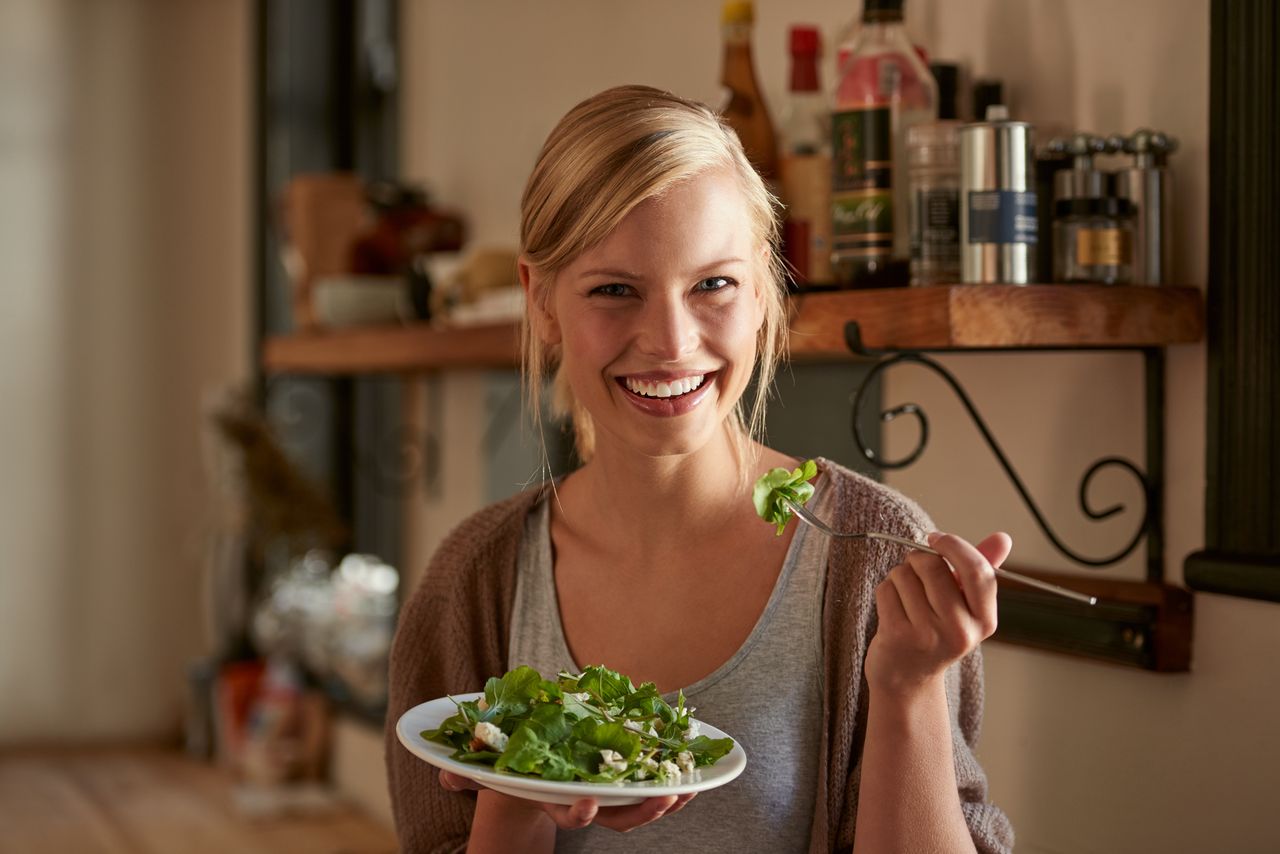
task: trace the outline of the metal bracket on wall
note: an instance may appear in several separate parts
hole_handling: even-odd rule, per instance
[[[1162,508],[1164,461],[1164,353],[1160,347],[1104,348],[1141,351],[1144,361],[1146,456],[1146,472],[1124,457],[1111,456],[1097,460],[1085,471],[1078,488],[1079,505],[1086,517],[1098,522],[1126,511],[1123,503],[1096,510],[1087,499],[1094,476],[1105,468],[1120,468],[1138,481],[1144,498],[1136,530],[1123,548],[1111,554],[1091,557],[1067,545],[1053,529],[963,386],[951,372],[921,351],[873,350],[864,346],[857,320],[845,325],[845,340],[852,353],[877,360],[852,396],[851,424],[856,445],[869,461],[884,469],[902,469],[918,461],[928,444],[930,425],[926,412],[915,402],[884,408],[879,416],[885,423],[907,415],[915,419],[920,431],[916,447],[897,460],[886,459],[866,444],[859,429],[859,415],[874,381],[886,370],[904,364],[921,365],[943,379],[954,392],[1035,521],[1056,550],[1074,562],[1095,570],[1114,565],[1129,556],[1145,538],[1147,547],[1147,582],[1103,581],[1075,575],[1032,573],[1098,595],[1104,607],[1091,608],[1064,601],[1055,602],[1031,590],[1000,588],[1001,626],[999,639],[1158,670],[1185,670],[1189,668],[1191,603],[1190,593],[1164,583]],[[1069,352],[1083,348],[955,349],[947,353],[1050,351]]]

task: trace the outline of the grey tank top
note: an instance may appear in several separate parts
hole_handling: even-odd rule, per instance
[[[617,852],[690,851],[781,854],[807,851],[815,802],[822,717],[821,616],[828,547],[827,539],[800,525],[794,536],[772,593],[752,632],[734,655],[706,677],[683,689],[688,704],[696,708],[696,716],[733,736],[743,747],[749,760],[741,777],[724,787],[701,793],[678,813],[624,834],[595,827],[557,833],[556,852]],[[517,582],[509,648],[509,665],[528,664],[550,679],[561,670],[580,672],[580,663],[572,660],[563,631],[554,579],[548,498],[542,498],[528,515],[518,560]],[[829,492],[821,483],[809,504],[821,515]]]

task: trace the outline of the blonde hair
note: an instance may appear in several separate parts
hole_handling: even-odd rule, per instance
[[[727,169],[737,178],[754,230],[753,238],[769,247],[757,283],[765,315],[757,338],[757,394],[749,416],[744,414],[741,399],[735,407],[735,439],[762,438],[766,398],[787,342],[784,268],[778,253],[778,203],[749,162],[735,133],[704,105],[645,85],[608,89],[579,103],[560,120],[545,142],[524,191],[521,204],[521,254],[540,275],[530,283],[529,302],[522,326],[523,374],[529,411],[541,436],[541,390],[547,373],[555,372],[553,412],[571,417],[578,456],[585,463],[594,453],[595,433],[592,420],[559,371],[560,347],[546,347],[533,327],[532,314],[545,307],[557,273],[586,251],[601,243],[638,204],[711,169]]]

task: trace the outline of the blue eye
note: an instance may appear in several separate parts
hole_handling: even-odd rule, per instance
[[[716,292],[737,283],[731,278],[720,276],[714,276],[700,281],[697,286],[697,290],[708,292]]]
[[[620,297],[628,295],[630,289],[628,285],[617,283],[610,283],[597,286],[591,289],[590,294],[612,297]]]

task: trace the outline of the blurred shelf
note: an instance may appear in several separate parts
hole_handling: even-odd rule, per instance
[[[515,323],[453,328],[438,328],[427,324],[409,325],[366,326],[271,337],[264,342],[262,357],[264,371],[269,374],[328,374],[405,373],[439,369],[508,368],[519,365],[519,328]]]
[[[869,350],[1105,349],[1158,347],[1199,341],[1203,335],[1203,296],[1197,288],[1081,285],[947,285],[930,287],[805,293],[792,298],[791,355],[796,361],[839,361],[853,358],[844,334],[847,323],[856,321],[862,345]],[[270,374],[330,374],[397,373],[466,368],[511,368],[519,365],[519,330],[515,324],[446,328],[424,325],[368,326],[267,338],[262,353],[263,369]]]

